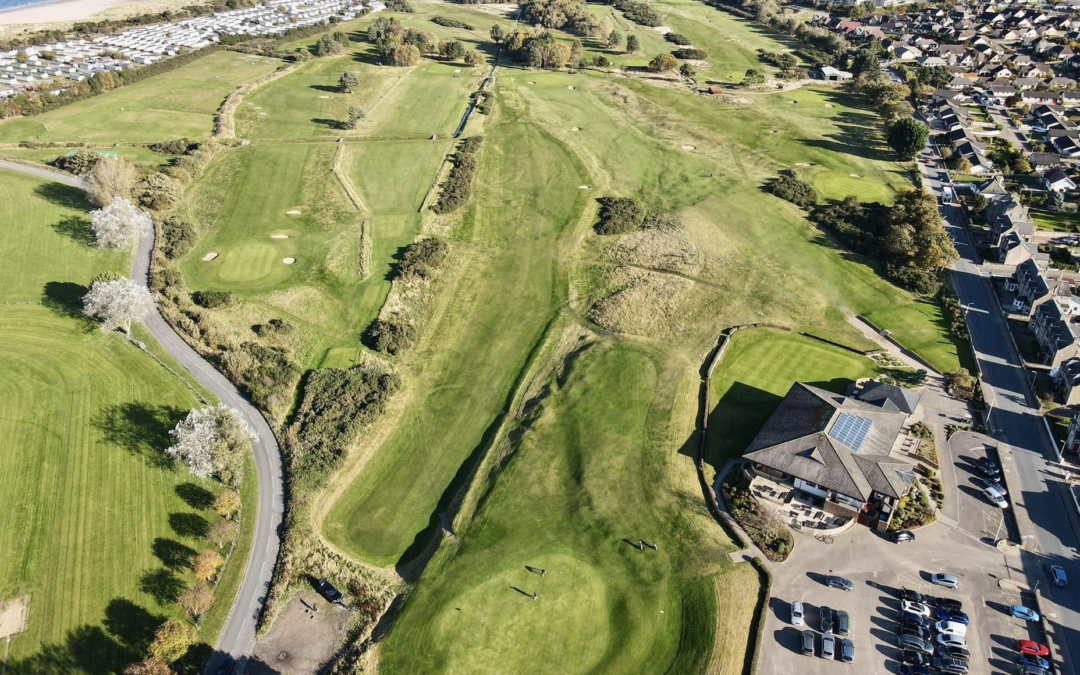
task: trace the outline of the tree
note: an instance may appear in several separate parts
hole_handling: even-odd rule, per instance
[[[202,478],[215,474],[226,484],[237,486],[242,478],[243,460],[257,438],[254,432],[236,410],[223,404],[191,410],[185,419],[180,421],[169,433],[175,443],[166,450],[166,454],[186,464],[191,473]]]
[[[347,119],[340,125],[345,129],[352,130],[357,128],[359,121],[365,118],[365,114],[361,108],[357,106],[351,105],[347,107]]]
[[[141,206],[155,210],[163,210],[172,206],[180,198],[180,192],[174,180],[164,173],[158,172],[145,176],[135,184],[133,191],[134,196]]]
[[[148,649],[150,656],[166,663],[171,663],[183,656],[198,639],[197,630],[189,624],[170,618],[165,621],[157,630]]]
[[[501,43],[505,37],[505,31],[500,24],[493,24],[490,30],[490,36],[493,42],[497,44]]]
[[[611,67],[611,61],[607,57],[602,54],[596,54],[593,59],[593,65],[597,68],[602,69],[606,69]]]
[[[575,38],[572,43],[570,49],[570,62],[573,67],[580,67],[582,59],[584,55],[584,47],[582,41],[579,39]]]
[[[128,162],[122,159],[105,157],[98,161],[85,178],[88,190],[93,202],[101,206],[111,203],[115,197],[127,198],[131,197],[133,187],[137,179],[136,169]]]
[[[628,35],[626,39],[626,52],[631,54],[635,53],[640,50],[640,45],[639,38],[634,35]]]
[[[978,215],[984,215],[988,204],[988,201],[986,197],[980,193],[977,193],[973,199],[973,211]]]
[[[75,175],[82,175],[92,170],[97,163],[104,157],[96,152],[92,152],[84,149],[80,149],[69,155],[64,155],[57,158],[53,163],[57,168]]]
[[[947,382],[954,396],[967,400],[972,398],[978,385],[977,381],[966,368],[962,367],[946,373]]]
[[[338,87],[343,93],[350,94],[354,92],[359,87],[359,79],[356,73],[352,71],[348,71],[341,74],[338,83]]]
[[[972,168],[971,162],[965,157],[961,155],[956,155],[955,161],[953,163],[955,172],[962,174],[968,174]]]
[[[336,56],[344,53],[348,50],[350,42],[347,34],[343,32],[338,31],[331,34],[324,35],[314,44],[314,54],[318,57]]]
[[[871,50],[865,47],[857,50],[853,59],[851,68],[853,73],[857,75],[866,72],[876,72],[880,70],[880,63],[876,54]]]
[[[747,86],[760,83],[764,81],[764,75],[755,69],[748,69],[745,74],[741,83],[743,86]]]
[[[123,672],[124,675],[175,675],[174,671],[170,668],[168,664],[160,659],[155,657],[150,657],[143,661],[128,666]]]
[[[463,58],[466,52],[464,45],[459,41],[440,42],[439,48],[439,52],[442,57],[448,60],[454,61]]]
[[[622,37],[621,33],[617,30],[612,30],[609,34],[607,40],[607,46],[609,49],[613,49],[618,46],[622,41]]]
[[[389,61],[390,65],[399,67],[414,66],[418,64],[420,60],[420,51],[415,45],[401,45],[393,48],[389,55]]]
[[[84,314],[101,320],[101,330],[106,331],[120,329],[129,334],[131,323],[140,320],[154,308],[154,301],[148,289],[142,285],[125,278],[114,280],[94,283],[89,292],[83,297]]]
[[[477,50],[473,50],[465,54],[464,60],[466,64],[471,67],[476,67],[486,65],[486,58],[483,53]]]
[[[890,128],[887,139],[889,145],[897,154],[901,160],[908,161],[914,158],[916,154],[924,148],[929,138],[929,129],[926,124],[912,117],[898,119]]]
[[[684,77],[692,80],[696,76],[696,72],[692,66],[687,63],[683,63],[679,69],[679,73]]]
[[[1055,191],[1050,191],[1047,201],[1047,209],[1053,212],[1058,213],[1065,211],[1065,201],[1064,196],[1061,192]]]
[[[222,520],[209,526],[205,534],[205,538],[220,549],[234,540],[237,534],[237,522],[228,520]]]
[[[133,245],[141,233],[149,230],[153,224],[150,215],[122,197],[115,196],[108,206],[90,212],[92,229],[95,235],[98,248],[127,249]]]
[[[194,619],[201,615],[212,605],[214,598],[214,593],[210,586],[204,581],[200,581],[188,589],[177,598],[177,603],[181,608],[190,618]]]
[[[667,72],[676,69],[679,64],[673,55],[664,53],[658,55],[652,59],[648,65],[648,69],[653,72]]]
[[[224,560],[220,554],[216,551],[211,549],[207,549],[197,554],[192,563],[192,569],[196,578],[204,581],[208,581],[214,577],[220,567],[224,564]]]
[[[226,489],[219,493],[215,498],[213,505],[213,510],[226,519],[230,519],[241,506],[241,499],[238,493],[234,490]]]

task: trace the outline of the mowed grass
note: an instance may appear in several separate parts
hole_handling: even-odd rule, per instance
[[[539,417],[514,443],[511,456],[460,542],[446,542],[402,611],[381,651],[381,673],[577,673],[704,672],[713,650],[717,617],[717,593],[710,575],[720,570],[720,551],[707,564],[685,555],[699,543],[685,538],[679,519],[670,517],[673,506],[664,475],[669,455],[652,446],[654,424],[662,425],[672,392],[662,367],[646,352],[622,343],[602,343],[576,353],[570,371],[553,377]],[[737,620],[747,615],[726,593],[724,610]],[[659,551],[636,549],[638,539],[659,543]],[[732,661],[739,659],[741,645],[716,645],[733,651]],[[745,592],[751,611],[757,594]],[[527,566],[546,570],[544,576],[528,571]],[[725,637],[738,637],[737,628]]]
[[[9,451],[0,454],[0,472],[5,478],[0,502],[0,599],[30,596],[28,630],[12,639],[6,667],[12,673],[113,673],[142,658],[157,625],[167,617],[180,615],[174,597],[194,581],[188,567],[191,555],[207,546],[200,534],[218,518],[208,507],[217,487],[166,461],[167,431],[199,400],[184,382],[115,333],[100,333],[96,323],[80,316],[77,301],[92,276],[106,270],[124,271],[131,259],[126,254],[102,252],[88,246],[80,193],[39,179],[3,172],[1,176],[9,209],[0,210],[0,243],[13,254],[0,275],[0,359],[7,369],[0,385],[0,430]],[[174,369],[180,368],[165,355],[158,354]],[[228,586],[220,602],[229,605]]]
[[[466,264],[470,281],[455,288],[439,321],[428,328],[429,340],[407,357],[416,399],[361,474],[333,506],[324,523],[324,533],[336,546],[356,557],[384,566],[401,560],[420,532],[426,529],[464,461],[482,444],[485,432],[502,410],[509,390],[560,299],[556,289],[555,263],[568,247],[566,236],[585,205],[580,168],[559,144],[506,108],[504,120],[486,130],[473,212],[469,215],[468,250],[480,248]]]
[[[89,151],[101,153],[105,156],[123,158],[137,165],[144,165],[154,167],[161,167],[167,165],[175,156],[156,153],[146,147],[138,146],[123,146],[119,147],[104,147],[88,148]],[[77,151],[77,149],[59,148],[7,148],[0,151],[0,156],[6,156],[49,164],[57,158]]]
[[[366,207],[379,216],[418,213],[424,198],[433,185],[434,179],[444,156],[450,148],[451,141],[388,141],[349,143],[346,147],[348,160],[346,167],[351,181],[358,191]]]
[[[769,329],[751,329],[735,333],[721,362],[713,373],[706,453],[706,460],[719,471],[725,461],[740,456],[795,382],[802,382],[840,393],[855,380],[877,374],[878,370],[869,358],[800,335]]]
[[[31,140],[42,142],[116,142],[145,143],[180,138],[205,139],[213,132],[213,115],[226,96],[239,84],[255,79],[275,69],[281,62],[276,59],[224,51],[205,56],[171,71],[116,90],[31,117],[13,119],[0,123],[0,142],[9,143]]]
[[[867,318],[877,326],[887,326],[892,338],[909,350],[915,353],[940,372],[945,373],[962,366],[975,371],[970,345],[949,333],[949,321],[938,303],[927,300],[918,300],[913,303],[880,309],[870,313]]]

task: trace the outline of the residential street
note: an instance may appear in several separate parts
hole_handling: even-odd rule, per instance
[[[1043,609],[1049,615],[1053,637],[1066,672],[1074,672],[1073,654],[1080,655],[1080,568],[1077,562],[1076,512],[1065,488],[1062,471],[1052,464],[1057,460],[1055,448],[1037,403],[1029,389],[1026,372],[1011,340],[989,282],[977,264],[978,257],[968,232],[962,226],[965,217],[958,206],[942,206],[948,230],[961,257],[953,267],[953,277],[961,302],[965,307],[968,327],[984,381],[984,391],[990,408],[988,426],[1001,444],[1003,465],[1007,473],[1015,469],[1015,475],[1006,476],[1014,489],[1010,495],[1021,535],[1025,538],[1024,566],[1030,585],[1046,593],[1058,607],[1047,604]],[[918,158],[926,189],[939,197],[942,193],[942,165],[934,152],[932,166],[922,161],[931,155],[925,154]],[[1052,587],[1046,575],[1050,564],[1063,565],[1073,583],[1067,589]]]
[[[1031,148],[1029,144],[1020,140],[1017,136],[1020,132],[1015,123],[1008,115],[1006,109],[1001,106],[987,106],[986,110],[993,122],[1002,126],[1002,137],[1006,138],[1014,146],[1024,151],[1025,155],[1031,154]]]

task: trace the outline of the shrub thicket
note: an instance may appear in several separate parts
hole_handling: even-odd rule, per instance
[[[136,183],[133,189],[133,195],[141,207],[160,211],[170,207],[180,198],[180,191],[175,181],[167,175],[159,172],[146,175]]]
[[[263,324],[257,324],[252,326],[252,330],[260,337],[266,338],[291,335],[296,329],[288,320],[279,318],[274,318]]]
[[[387,12],[388,11],[407,13],[414,13],[415,11],[413,7],[405,0],[387,0],[386,5]]]
[[[692,44],[690,39],[686,36],[672,31],[664,35],[665,40],[676,45],[688,45]]]
[[[415,326],[401,317],[394,317],[387,319],[376,319],[371,326],[369,333],[370,342],[376,350],[392,355],[396,355],[410,348],[415,342],[418,337],[418,332]]]
[[[805,209],[809,209],[817,203],[818,196],[815,189],[807,183],[799,179],[789,170],[784,170],[769,186],[770,191],[775,195]]]
[[[175,214],[164,219],[161,223],[161,238],[159,242],[160,250],[165,257],[171,260],[177,259],[189,252],[196,242],[196,229],[192,223]]]
[[[441,26],[455,28],[459,28],[467,30],[474,30],[474,26],[472,25],[458,20],[440,16],[436,16],[431,19],[431,22]]]
[[[683,48],[672,51],[672,55],[676,58],[680,59],[699,60],[703,60],[707,58],[707,53],[702,50],[694,48]]]
[[[399,276],[406,279],[414,278],[431,279],[435,271],[439,269],[446,260],[449,254],[449,245],[444,241],[433,236],[413,243],[406,247],[402,255],[397,271]]]
[[[460,144],[453,158],[453,166],[442,187],[439,197],[430,209],[436,213],[443,214],[456,210],[467,202],[471,193],[472,180],[478,165],[476,155],[483,141],[482,136],[474,136],[466,139]]]
[[[633,22],[643,26],[652,27],[660,26],[662,22],[659,16],[647,2],[643,2],[636,0],[614,0],[605,4],[610,4],[623,13],[626,18]]]
[[[80,149],[70,155],[63,155],[57,158],[53,161],[53,165],[60,170],[77,175],[82,175],[92,170],[103,157],[98,153],[90,151],[84,149]]]
[[[231,306],[235,300],[233,293],[228,291],[202,290],[192,294],[193,301],[200,306],[210,309],[222,308]]]
[[[597,233],[603,235],[611,235],[628,233],[639,228],[643,221],[646,212],[644,207],[633,199],[614,197],[603,197],[598,199],[601,206],[599,213],[599,218],[594,228]]]
[[[238,347],[225,352],[221,359],[224,372],[234,382],[246,390],[255,404],[266,410],[280,409],[287,406],[292,398],[292,389],[301,374],[301,369],[283,350],[267,347],[254,342],[245,342]]]
[[[323,35],[314,45],[311,52],[317,57],[321,57],[336,56],[344,53],[348,50],[350,43],[348,35],[343,32],[337,31],[331,34]]]
[[[180,139],[155,143],[149,146],[149,149],[155,153],[177,155],[185,154],[196,145],[185,138]]]
[[[286,450],[292,479],[305,488],[318,488],[338,466],[361,430],[375,420],[383,411],[388,400],[400,387],[400,379],[396,374],[384,372],[362,364],[348,369],[325,368],[312,371],[305,384],[301,403],[293,422],[286,432]]]

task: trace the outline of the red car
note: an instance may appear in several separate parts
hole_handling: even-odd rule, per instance
[[[1049,650],[1047,646],[1030,640],[1016,640],[1016,647],[1017,651],[1027,654],[1041,657],[1049,655]]]

